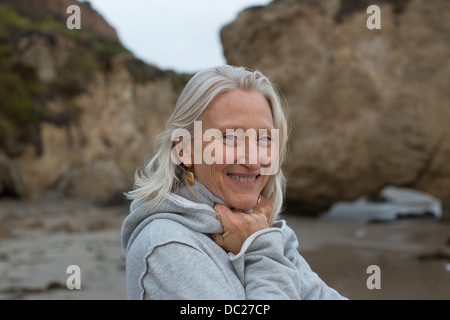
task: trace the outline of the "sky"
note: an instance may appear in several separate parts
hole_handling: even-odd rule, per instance
[[[222,27],[235,19],[240,11],[248,7],[259,5],[266,5],[272,0],[127,0],[89,0],[93,8],[99,12],[116,30],[123,45],[137,57],[150,64],[154,64],[162,69],[169,69],[179,72],[194,73],[203,68],[225,64],[219,32]]]

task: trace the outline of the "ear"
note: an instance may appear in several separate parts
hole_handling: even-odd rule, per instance
[[[192,146],[189,140],[191,139],[182,139],[175,144],[175,149],[180,161],[185,167],[190,168],[193,166],[193,157]]]

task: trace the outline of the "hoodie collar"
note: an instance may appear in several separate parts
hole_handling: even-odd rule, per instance
[[[130,206],[130,213],[126,218],[123,224],[121,233],[122,239],[122,251],[126,255],[131,245],[142,230],[152,221],[156,219],[166,219],[175,221],[195,231],[207,234],[219,233],[223,233],[223,227],[217,214],[213,209],[214,205],[218,203],[225,205],[227,204],[212,193],[200,182],[196,182],[192,188],[188,187],[183,187],[167,195],[166,199],[157,207],[152,209],[147,201],[134,200]]]
[[[125,220],[122,227],[122,250],[125,255],[136,237],[150,222],[156,219],[166,219],[175,221],[195,231],[207,234],[223,233],[223,227],[215,210],[213,209],[215,204],[222,204],[228,206],[224,201],[215,195],[205,186],[197,180],[193,186],[185,186],[181,187],[169,194],[163,202],[155,208],[152,209],[147,201],[134,200],[131,204],[130,209],[130,213]],[[252,210],[242,212],[248,213]]]
[[[219,204],[228,205],[224,201],[211,192],[207,187],[197,180],[193,186],[186,185],[179,188],[174,192],[180,196],[193,202],[205,204],[213,208],[215,204]]]
[[[213,208],[216,204],[220,204],[224,205],[228,207],[232,210],[236,209],[232,208],[221,199],[214,194],[203,184],[197,180],[193,186],[183,186],[177,189],[175,193],[193,202],[205,204]],[[250,213],[254,210],[251,209],[246,211],[245,210],[241,211],[245,213]]]

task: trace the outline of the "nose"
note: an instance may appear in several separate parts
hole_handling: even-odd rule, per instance
[[[238,147],[237,154],[237,163],[242,165],[252,171],[259,171],[261,167],[261,163],[259,155],[257,143],[255,139],[246,139],[248,142]]]

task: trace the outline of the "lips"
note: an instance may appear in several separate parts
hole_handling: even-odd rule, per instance
[[[253,182],[260,176],[258,175],[244,176],[232,174],[227,174],[229,177],[237,181],[242,182],[252,183]]]

